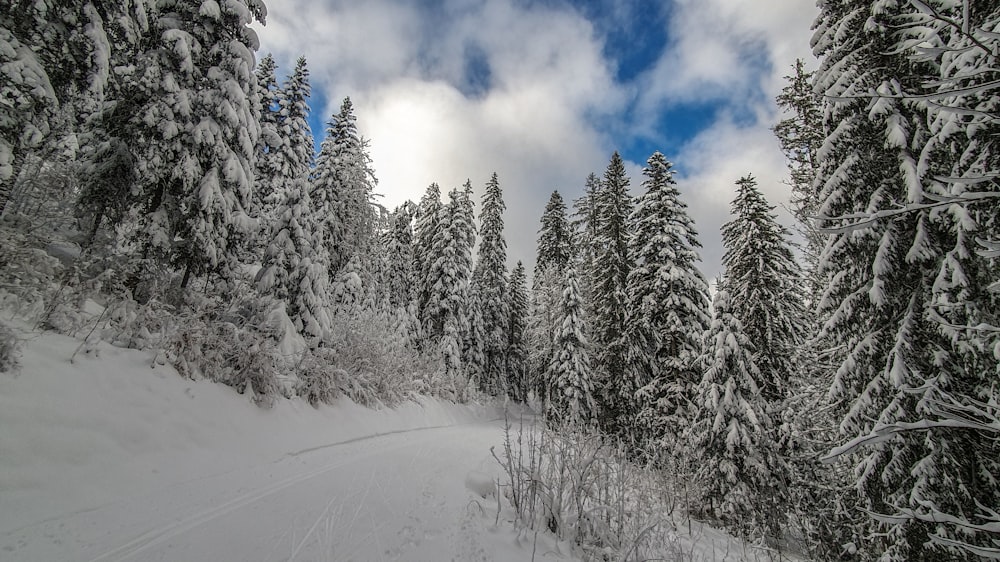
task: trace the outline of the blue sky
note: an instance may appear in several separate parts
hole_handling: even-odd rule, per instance
[[[389,206],[420,197],[429,182],[438,182],[446,192],[470,179],[479,194],[494,170],[498,173],[508,208],[505,218],[511,265],[520,258],[531,268],[539,216],[552,190],[558,189],[569,202],[580,194],[589,172],[602,173],[614,149],[628,161],[634,194],[641,192],[641,167],[656,149],[675,163],[679,187],[701,234],[703,270],[711,278],[718,274],[722,251],[718,229],[727,219],[735,180],[752,172],[771,201],[779,206],[787,200],[782,157],[769,130],[779,117],[772,101],[796,57],[811,61],[808,43],[815,8],[809,0],[586,0],[269,0],[267,25],[259,30],[262,52],[273,52],[281,70],[289,71],[298,55],[306,55],[313,80],[313,131],[322,136],[323,124],[345,96],[352,97],[362,134],[371,141],[371,153],[384,202]]]

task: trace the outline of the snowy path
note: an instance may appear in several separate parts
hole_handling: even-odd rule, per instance
[[[470,474],[479,479],[496,473],[496,462],[489,456],[489,447],[499,443],[503,433],[499,423],[479,423],[460,426],[414,430],[367,438],[289,455],[265,465],[176,484],[153,492],[86,511],[60,516],[0,536],[0,558],[22,560],[79,560],[102,561],[133,560],[284,560],[481,560],[530,558],[530,550],[519,550],[508,533],[492,531],[495,498],[482,499],[465,487]]]

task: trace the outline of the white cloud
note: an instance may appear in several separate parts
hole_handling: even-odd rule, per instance
[[[768,128],[774,118],[773,100],[794,57],[808,55],[809,26],[815,8],[802,0],[675,0],[668,25],[670,41],[658,64],[632,84],[616,84],[612,63],[603,58],[601,41],[590,22],[567,4],[535,5],[518,0],[443,0],[434,4],[399,0],[269,0],[268,25],[260,31],[263,52],[273,51],[283,70],[288,71],[301,53],[308,57],[314,91],[322,92],[329,107],[313,109],[330,116],[347,94],[353,99],[361,133],[371,140],[371,153],[387,206],[419,198],[428,184],[437,181],[445,192],[471,178],[478,194],[493,171],[498,172],[508,206],[506,218],[509,255],[532,266],[539,216],[552,190],[558,189],[569,203],[580,193],[589,172],[603,173],[611,152],[628,142],[597,126],[620,119],[629,103],[635,102],[631,133],[657,139],[657,132],[647,124],[668,104],[708,98],[760,117],[755,124],[737,126],[724,110],[719,120],[671,156],[686,175],[678,177],[703,236],[706,275],[715,275],[721,253],[716,229],[726,219],[734,181],[752,171],[775,203],[782,199],[780,180],[785,168]],[[641,189],[640,164],[628,163],[634,193]],[[470,63],[481,84],[469,84]],[[613,123],[616,134],[629,127]]]

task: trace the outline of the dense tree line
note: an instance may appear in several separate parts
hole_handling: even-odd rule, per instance
[[[217,378],[252,394],[297,393],[316,404],[342,393],[373,404],[398,393],[393,385],[461,400],[482,395],[536,404],[551,426],[586,430],[627,445],[633,461],[692,480],[698,497],[691,510],[771,549],[797,539],[816,559],[901,560],[1000,558],[1000,445],[997,409],[1000,354],[1000,246],[998,8],[988,2],[820,2],[813,41],[818,70],[797,63],[777,102],[788,114],[774,129],[789,162],[792,210],[804,240],[799,253],[751,174],[735,179],[730,219],[722,228],[724,271],[712,290],[699,268],[701,244],[667,157],[657,151],[647,159],[636,195],[621,156],[614,152],[602,175],[591,173],[571,209],[557,190],[542,211],[532,277],[521,262],[509,272],[501,182],[495,173],[484,183],[478,218],[473,183],[446,191],[431,183],[421,199],[389,211],[376,203],[376,174],[349,97],[329,119],[318,154],[309,125],[310,72],[303,56],[282,82],[270,54],[255,63],[257,39],[249,25],[266,14],[260,0],[13,1],[0,6],[0,173],[4,275],[52,285],[53,274],[26,266],[40,254],[19,253],[34,232],[65,233],[81,249],[60,282],[109,305],[117,342],[139,347],[174,329],[164,352],[184,374],[229,369]],[[46,288],[41,309],[47,327],[68,326],[71,306]],[[185,319],[208,303],[215,307],[203,324],[158,320],[163,313]]]

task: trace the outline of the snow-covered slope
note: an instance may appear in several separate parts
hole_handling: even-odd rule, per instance
[[[519,546],[506,526],[494,527],[496,497],[481,498],[480,490],[498,471],[488,449],[503,437],[496,410],[427,400],[377,412],[346,402],[316,410],[304,402],[280,400],[270,412],[258,408],[229,388],[208,382],[185,380],[168,367],[151,368],[148,354],[104,346],[99,357],[80,355],[70,364],[77,340],[49,334],[34,334],[26,341],[20,374],[0,374],[0,560],[414,560],[481,559],[518,560],[530,558],[531,545]]]

